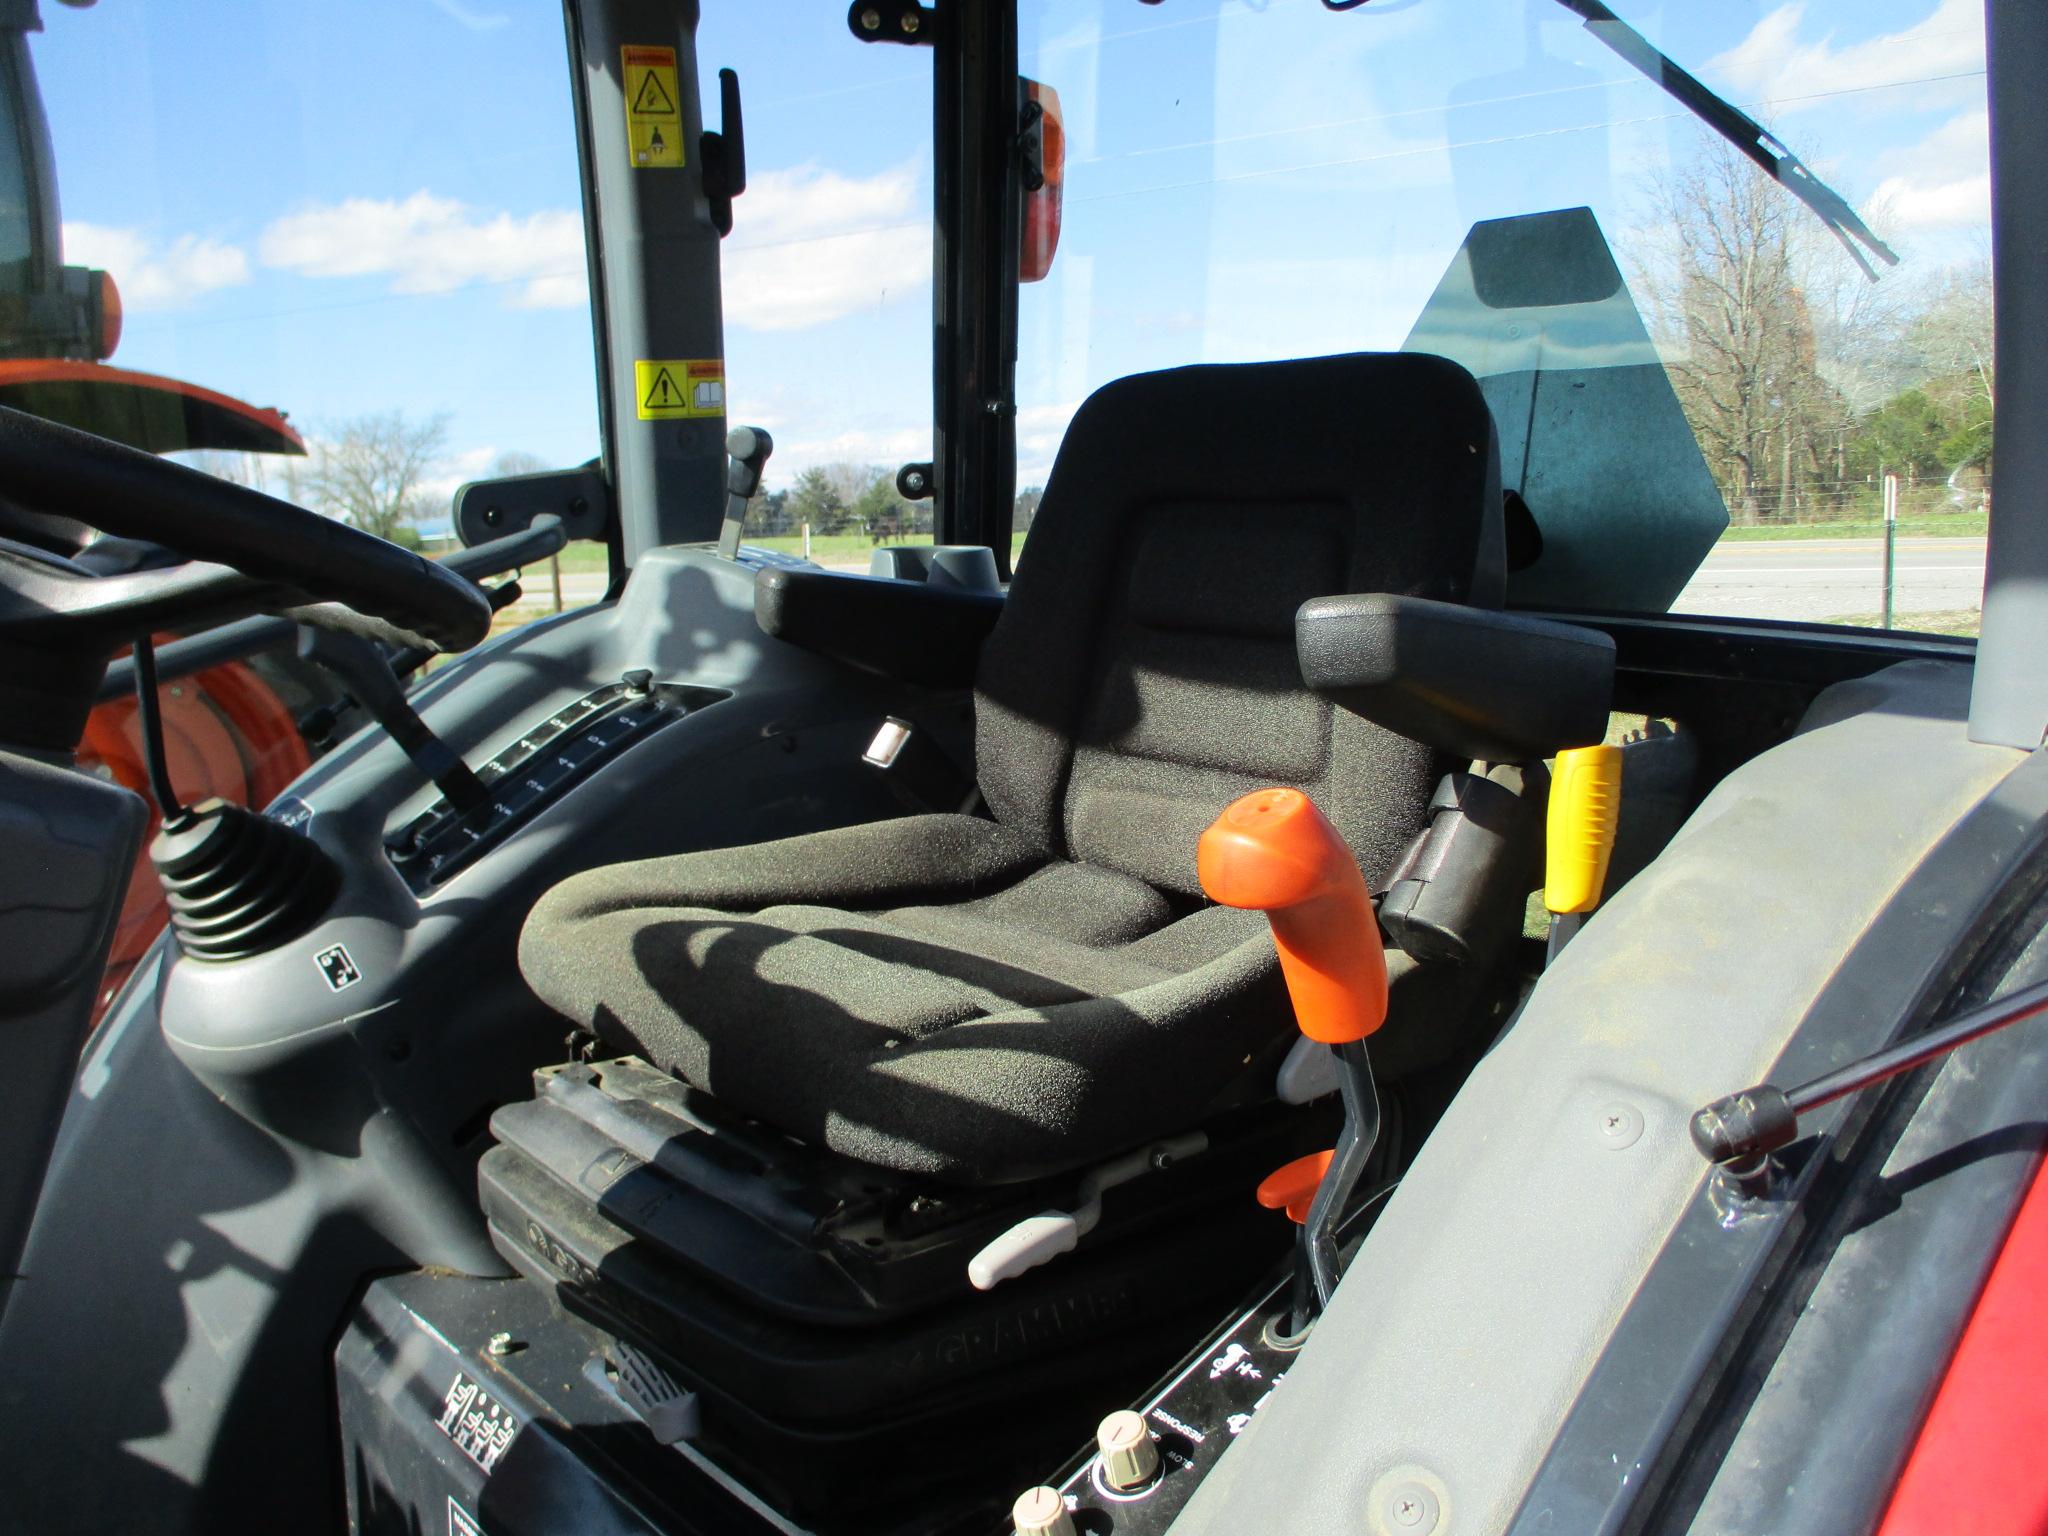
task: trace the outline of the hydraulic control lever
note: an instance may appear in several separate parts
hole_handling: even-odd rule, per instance
[[[1602,898],[1618,821],[1622,759],[1621,749],[1610,744],[1561,750],[1555,757],[1546,819],[1544,904],[1552,915],[1546,960],[1554,960]]]
[[[1300,1226],[1295,1308],[1287,1332],[1297,1336],[1329,1301],[1340,1278],[1336,1223],[1369,1162],[1379,1132],[1380,1110],[1364,1041],[1384,1023],[1389,1003],[1385,954],[1366,882],[1348,846],[1304,793],[1275,787],[1239,798],[1203,833],[1196,853],[1202,889],[1220,904],[1266,912],[1300,1031],[1336,1052],[1345,1120],[1335,1149],[1292,1162],[1261,1183],[1261,1203],[1285,1207]]]
[[[729,430],[726,441],[728,458],[727,501],[717,549],[720,555],[728,559],[737,558],[744,522],[752,499],[758,493],[766,463],[773,451],[772,437],[763,429],[741,426]]]
[[[332,673],[352,697],[392,737],[420,771],[440,789],[451,807],[466,813],[488,803],[488,792],[456,752],[439,739],[412,708],[384,652],[372,640],[305,625],[300,632],[299,653]]]

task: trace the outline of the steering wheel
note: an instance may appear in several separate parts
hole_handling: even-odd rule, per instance
[[[264,611],[409,647],[458,652],[484,639],[492,622],[489,601],[473,582],[389,541],[253,490],[72,428],[0,406],[0,742],[67,752],[76,741],[107,659],[124,645],[163,627],[217,623]],[[162,546],[180,563],[104,576],[15,538],[31,527],[47,533],[54,519]]]

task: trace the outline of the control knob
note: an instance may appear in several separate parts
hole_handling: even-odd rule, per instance
[[[1028,1490],[1017,1498],[1012,1508],[1012,1521],[1017,1536],[1076,1536],[1076,1528],[1061,1496],[1056,1489],[1046,1486],[1038,1486]]]
[[[1160,1462],[1159,1452],[1143,1417],[1134,1411],[1126,1409],[1112,1413],[1102,1421],[1098,1429],[1098,1449],[1105,1479],[1110,1487],[1120,1492],[1130,1492],[1142,1487],[1157,1474]]]

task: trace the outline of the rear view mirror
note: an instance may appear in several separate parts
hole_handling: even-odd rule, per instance
[[[1019,278],[1023,283],[1042,280],[1051,270],[1061,231],[1065,140],[1058,93],[1052,87],[1024,78],[1023,184],[1026,192],[1020,231]]]

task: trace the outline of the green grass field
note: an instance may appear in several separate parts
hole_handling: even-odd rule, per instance
[[[1977,636],[1980,630],[1981,614],[1977,609],[1899,613],[1894,614],[1893,628],[1900,631],[1947,636]],[[1879,628],[1882,622],[1881,613],[1860,613],[1831,617],[1823,622],[1869,628]]]
[[[1720,543],[1768,541],[1882,538],[1884,526],[1881,521],[1841,521],[1730,527],[1722,534]],[[1988,517],[1979,511],[1899,519],[1896,532],[1900,538],[1985,537]],[[876,545],[864,534],[813,535],[811,557],[823,563],[864,563]],[[559,556],[564,573],[602,573],[608,556],[603,545],[581,540],[567,546]],[[801,553],[801,535],[749,536],[747,544],[789,554]],[[1011,554],[1013,568],[1022,549],[1025,535],[1015,534],[1012,541]]]
[[[1722,534],[1720,542],[1880,538],[1885,530],[1881,520],[1859,521],[1844,520],[1796,524],[1776,524],[1752,526],[1731,526]],[[1984,537],[1987,531],[1988,514],[1960,512],[1924,517],[1900,518],[1897,524],[1898,537]]]
[[[1721,543],[1795,540],[1880,538],[1884,532],[1881,521],[1839,521],[1727,528],[1721,537]],[[1901,538],[1984,537],[1988,521],[1983,513],[1957,513],[1938,516],[1900,519],[1896,532]],[[813,535],[811,557],[822,562],[865,561],[876,545],[864,534]],[[597,573],[606,568],[606,551],[602,545],[581,540],[566,547],[560,557],[564,572]],[[801,553],[801,535],[748,536],[747,544],[789,554]],[[1023,546],[1024,534],[1013,536],[1011,553],[1013,566]]]

